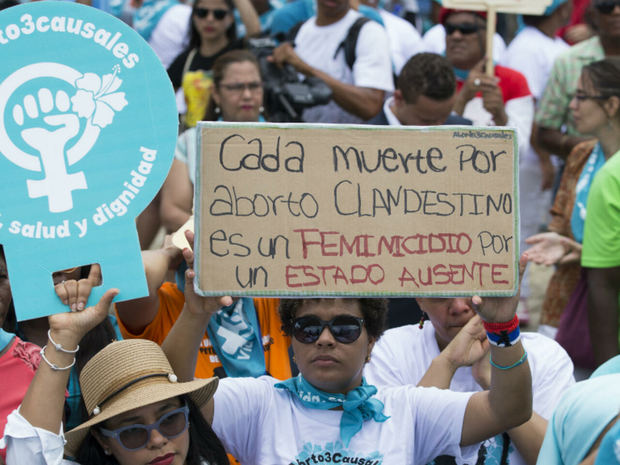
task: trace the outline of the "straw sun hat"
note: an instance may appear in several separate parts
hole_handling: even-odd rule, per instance
[[[74,456],[88,433],[90,428],[122,413],[157,402],[182,395],[187,394],[198,407],[202,407],[214,395],[218,382],[217,378],[195,380],[188,382],[178,382],[168,360],[159,345],[151,341],[135,339],[113,342],[92,357],[82,370],[80,377],[80,383],[82,394],[90,419],[65,434],[66,441],[65,450],[68,455]]]

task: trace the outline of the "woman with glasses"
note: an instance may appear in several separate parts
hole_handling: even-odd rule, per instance
[[[518,339],[518,325],[512,325],[518,297],[473,299],[483,318],[488,321],[489,336],[497,345],[491,348],[494,365],[491,391],[472,394],[404,386],[396,388],[379,389],[365,382],[361,372],[382,332],[387,303],[382,299],[281,299],[280,313],[284,331],[292,336],[292,349],[301,375],[281,382],[266,375],[256,379],[242,378],[227,378],[221,381],[215,398],[203,411],[227,449],[244,464],[300,464],[329,463],[387,464],[426,464],[434,457],[445,453],[468,461],[477,448],[468,446],[525,421],[531,416],[531,383],[527,357]],[[213,312],[192,290],[185,288],[188,304],[168,338],[166,352],[180,379],[192,379],[192,361],[196,357],[201,331]],[[189,264],[193,259],[191,251],[185,248],[184,255]],[[435,375],[451,368],[437,365]],[[185,279],[194,279],[194,271],[189,269]],[[521,274],[527,261],[525,256],[520,263]],[[504,330],[504,337],[496,338]]]
[[[584,312],[582,315],[582,333],[577,341],[573,334],[557,333],[557,328],[571,322],[562,320],[562,315],[570,301],[573,307],[579,302],[586,304],[586,288],[589,284],[580,266],[581,254],[581,245],[584,239],[585,222],[590,189],[595,175],[620,148],[620,112],[616,106],[620,100],[620,58],[612,57],[589,64],[583,68],[576,92],[569,105],[577,130],[582,134],[595,137],[598,141],[587,141],[576,146],[568,157],[558,192],[551,211],[552,217],[548,232],[530,237],[527,242],[533,246],[527,251],[532,260],[538,263],[556,267],[547,289],[542,311],[542,321],[551,322],[551,333],[564,345],[578,367],[587,370],[579,378],[596,366],[590,347],[590,340]]]
[[[168,69],[168,73],[175,90],[183,89],[187,111],[184,119],[185,127],[193,127],[204,115],[212,88],[212,69],[217,58],[228,51],[243,48],[244,44],[243,40],[237,39],[234,12],[236,8],[246,29],[248,37],[258,34],[260,30],[259,18],[250,0],[195,0],[190,20],[190,35],[188,48],[175,59]]]
[[[101,465],[225,465],[229,463],[222,445],[200,411],[212,397],[217,385],[217,378],[179,382],[161,348],[153,342],[144,340],[125,340],[111,343],[94,356],[85,366],[80,376],[81,389],[88,416],[87,421],[63,435],[62,428],[64,397],[70,368],[75,364],[80,341],[87,332],[105,318],[112,300],[118,291],[113,289],[106,292],[95,307],[49,316],[50,330],[47,343],[41,351],[41,362],[20,407],[9,416],[5,434],[8,464],[49,465],[68,464]],[[216,299],[211,299],[211,306],[220,306]],[[63,460],[63,455],[75,460]]]
[[[246,50],[233,50],[222,55],[215,61],[212,71],[213,87],[205,115],[200,118],[209,121],[228,121],[251,122],[263,121],[263,89],[259,65],[255,55]],[[162,222],[168,232],[174,232],[188,220],[193,210],[193,193],[197,155],[196,150],[196,128],[190,128],[179,136],[171,169],[161,191],[161,210]]]

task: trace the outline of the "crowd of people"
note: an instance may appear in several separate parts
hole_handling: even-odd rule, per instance
[[[128,22],[151,46],[167,70],[177,98],[180,126],[172,167],[158,195],[137,220],[149,294],[144,298],[110,304],[119,290],[110,288],[95,306],[86,307],[91,289],[103,282],[98,264],[54,273],[55,290],[68,312],[17,323],[4,251],[0,253],[0,464],[182,465],[355,463],[360,464],[620,464],[620,111],[620,0],[553,0],[541,15],[503,15],[492,45],[493,57],[487,56],[486,12],[443,8],[440,1],[270,0],[112,0],[92,4]],[[518,294],[512,297],[427,297],[415,299],[302,299],[203,297],[194,293],[193,232],[185,232],[187,247],[180,248],[167,236],[163,244],[152,243],[158,232],[172,233],[192,225],[197,158],[196,123],[202,121],[344,123],[402,126],[470,125],[514,128],[518,140],[520,256]],[[329,98],[284,111],[274,106],[268,81],[282,73],[307,86],[322,86]],[[545,294],[538,332],[528,331],[529,262],[555,268]],[[17,5],[16,0],[1,0],[2,9]]]

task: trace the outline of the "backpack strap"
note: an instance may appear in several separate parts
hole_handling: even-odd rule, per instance
[[[344,50],[345,61],[351,70],[356,59],[356,45],[360,31],[364,24],[372,20],[366,16],[361,16],[351,25],[344,40],[338,45],[333,58],[335,59],[340,50]]]
[[[293,25],[286,34],[286,40],[290,42],[294,45],[295,39],[301,27],[306,21],[307,20],[303,20]]]

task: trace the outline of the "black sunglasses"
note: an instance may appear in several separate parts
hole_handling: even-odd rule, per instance
[[[459,24],[445,23],[444,26],[446,33],[448,36],[452,34],[458,30],[461,34],[466,35],[475,33],[482,29],[483,27],[474,23],[461,23]]]
[[[194,13],[197,17],[202,19],[207,17],[211,11],[213,13],[213,17],[217,20],[223,20],[228,14],[230,10],[222,9],[215,9],[199,8],[194,9]]]
[[[594,4],[595,7],[600,13],[605,14],[610,14],[612,13],[616,6],[620,6],[620,0],[607,0]]]
[[[325,321],[315,316],[306,316],[295,319],[293,325],[293,336],[301,343],[308,344],[316,342],[322,333],[325,327],[328,327],[335,340],[341,343],[348,344],[352,343],[360,337],[364,321],[363,319],[350,315],[339,315],[328,321]]]

